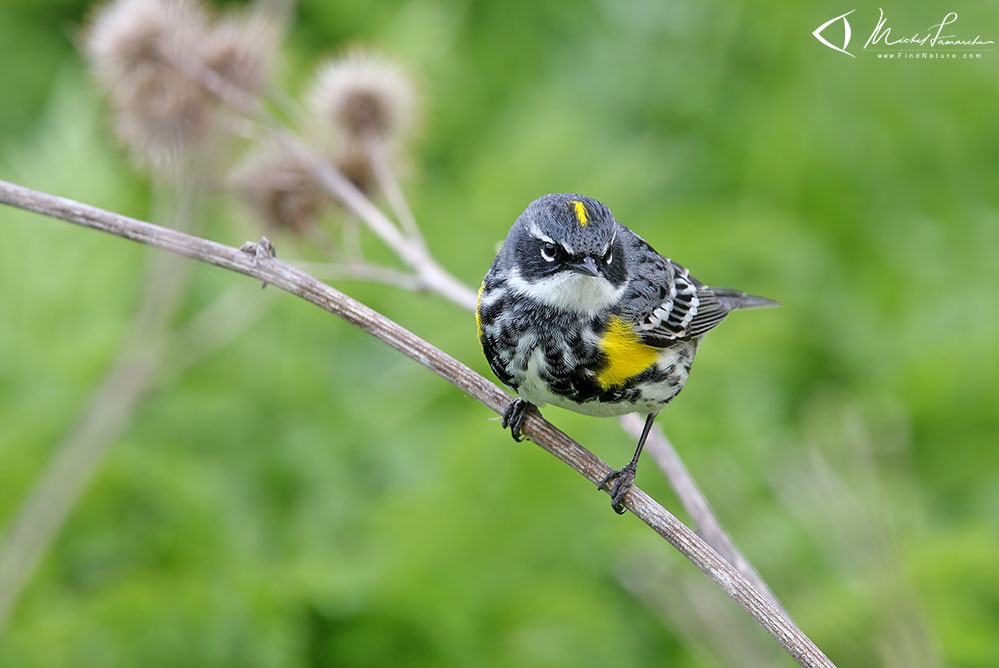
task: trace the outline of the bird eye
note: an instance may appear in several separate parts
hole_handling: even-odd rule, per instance
[[[552,262],[556,259],[558,252],[558,248],[555,243],[546,242],[541,245],[541,254],[544,260],[548,262]]]
[[[608,248],[608,249],[601,259],[603,260],[605,264],[609,266],[613,260],[613,254],[612,249]]]

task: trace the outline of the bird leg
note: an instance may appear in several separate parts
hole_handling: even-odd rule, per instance
[[[623,514],[625,510],[623,503],[624,496],[632,486],[637,472],[637,466],[639,458],[658,411],[648,415],[635,452],[630,462],[621,469],[612,471],[603,478],[598,485],[598,490],[604,490],[613,482],[609,492],[612,502],[612,508],[619,514]]]
[[[521,429],[528,411],[532,411],[540,415],[537,407],[523,399],[517,398],[510,403],[505,410],[502,417],[502,427],[505,429],[509,427],[514,441],[521,442],[526,437],[522,434]]]

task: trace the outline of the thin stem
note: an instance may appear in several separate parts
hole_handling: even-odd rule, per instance
[[[216,72],[192,59],[176,59],[162,53],[164,58],[186,76],[199,83],[208,91],[249,118],[258,120],[277,141],[313,172],[326,190],[344,204],[356,215],[391,249],[441,295],[459,305],[473,309],[476,302],[476,294],[443,269],[420,242],[407,238],[394,223],[336,168],[316,157],[304,141],[263,108],[259,101],[232,84]]]
[[[364,138],[364,146],[372,167],[376,179],[397,218],[401,223],[404,232],[411,240],[425,247],[425,241],[407,200],[389,160],[385,144],[375,136],[370,135]]]
[[[389,319],[298,269],[260,252],[258,245],[250,244],[238,249],[79,203],[0,181],[0,202],[106,232],[247,275],[296,295],[362,329],[431,370],[497,413],[501,413],[512,399],[508,394],[466,366]],[[830,668],[833,664],[770,598],[761,593],[736,569],[680,521],[638,488],[632,488],[624,497],[624,506],[671,544],[744,608],[801,666]],[[595,484],[612,471],[609,466],[538,415],[528,414],[523,431],[537,444]]]
[[[475,308],[476,299],[472,291],[455,279],[438,265],[424,245],[417,229],[418,243],[403,238],[398,229],[368,198],[337,170],[315,157],[301,141],[285,130],[276,129],[277,137],[310,168],[333,195],[342,201],[411,267],[417,272],[421,280],[432,289],[453,302],[470,310]],[[654,430],[652,451],[655,459],[669,479],[681,501],[709,544],[725,556],[779,606],[777,599],[755,569],[722,528],[706,499],[679,456],[660,430]],[[394,196],[389,192],[399,187],[382,153],[371,138],[366,144],[373,166],[390,202],[396,197],[400,200],[392,207],[404,210],[415,229],[416,224],[401,192]],[[208,78],[210,89],[226,99],[228,83],[211,70]],[[631,417],[625,416],[621,421],[636,437],[640,430],[629,427]],[[233,105],[240,105],[239,96],[231,96]],[[406,214],[400,220],[407,221]]]

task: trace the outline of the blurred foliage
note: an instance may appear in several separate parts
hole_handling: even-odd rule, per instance
[[[426,113],[407,188],[435,255],[469,285],[477,284],[514,217],[543,192],[580,191],[608,202],[618,218],[709,283],[735,286],[780,299],[780,310],[736,315],[707,339],[687,389],[660,419],[731,532],[805,631],[840,665],[999,666],[999,336],[999,124],[999,52],[978,61],[883,62],[848,58],[820,46],[808,33],[845,6],[705,2],[460,3],[441,0],[373,3],[308,0],[298,7],[278,79],[298,92],[317,58],[356,43],[378,45],[420,74]],[[231,288],[270,304],[270,312],[224,350],[151,394],[115,447],[0,636],[0,666],[465,666],[725,665],[717,646],[739,636],[775,666],[791,662],[744,614],[724,618],[733,631],[698,641],[681,621],[711,609],[734,610],[693,567],[632,518],[614,516],[605,497],[535,447],[513,445],[486,410],[414,363],[313,307],[225,272],[198,265],[184,315]],[[118,239],[7,209],[0,210],[0,526],[5,526],[61,437],[76,421],[126,333],[150,251]],[[106,111],[73,46],[89,3],[72,0],[6,0],[0,7],[0,177],[140,217],[151,217],[149,186],[109,136]],[[488,375],[469,316],[437,298],[347,283],[346,290]],[[632,445],[614,423],[549,409],[546,415],[614,465],[625,462]],[[211,238],[236,245],[255,234],[243,211],[220,200],[206,214]],[[999,35],[999,5],[960,2],[961,32]],[[943,13],[931,2],[885,8],[898,24],[931,25]],[[654,465],[646,461],[638,482],[672,509],[678,505]],[[283,258],[295,255],[294,239],[276,239]],[[723,623],[711,613],[697,629]]]

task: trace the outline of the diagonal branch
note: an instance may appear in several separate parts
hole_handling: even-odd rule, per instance
[[[305,273],[258,250],[260,246],[249,245],[249,252],[6,182],[0,180],[0,202],[112,234],[250,276],[298,296],[362,329],[433,371],[492,410],[501,413],[512,398],[505,392],[468,367],[382,315]],[[671,544],[744,608],[801,666],[830,668],[834,665],[788,617],[737,570],[680,521],[638,488],[632,488],[625,497],[625,506]],[[537,444],[595,484],[611,471],[608,465],[538,415],[529,415],[524,431]]]
[[[405,196],[389,163],[383,147],[371,136],[363,143],[379,183],[402,226],[403,232],[365,195],[352,184],[339,170],[315,156],[302,139],[265,110],[259,102],[231,84],[223,76],[193,60],[172,61],[180,71],[248,119],[257,121],[275,139],[312,171],[319,182],[330,194],[342,203],[413,270],[415,277],[399,276],[396,286],[411,289],[430,289],[467,310],[473,310],[477,301],[474,292],[458,281],[439,265],[426,246]],[[650,435],[650,450],[700,534],[711,546],[722,554],[778,606],[779,602],[749,561],[738,549],[718,521],[705,497],[681,459],[660,428],[654,428]],[[641,429],[636,432],[629,427],[628,416],[621,423],[637,439]],[[379,276],[371,275],[370,280],[380,280]],[[168,54],[161,55],[170,61]]]

